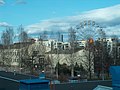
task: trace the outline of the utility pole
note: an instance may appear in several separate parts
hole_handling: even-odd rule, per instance
[[[105,55],[105,50],[104,52],[105,48],[104,42],[105,44],[106,40],[105,38],[105,41],[103,37],[102,40],[102,51],[103,49],[102,54],[101,64],[102,66],[102,80],[104,80],[105,79],[104,74],[104,67]]]
[[[58,80],[59,74],[59,49],[57,47],[57,58],[58,60],[56,70],[56,76]]]

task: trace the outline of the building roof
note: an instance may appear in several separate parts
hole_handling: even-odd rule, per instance
[[[45,80],[37,79],[29,79],[25,80],[20,80],[20,83],[27,84],[31,84],[40,83],[38,84],[43,83],[49,83],[49,80]]]
[[[98,85],[95,89],[92,90],[114,90],[110,87]]]
[[[30,42],[17,42],[19,43],[15,43],[7,46],[8,45],[2,45],[1,43],[0,48],[1,49],[9,49],[7,48],[14,49],[20,49],[21,47],[25,47],[34,43]]]

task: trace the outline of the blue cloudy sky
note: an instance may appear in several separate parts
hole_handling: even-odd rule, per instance
[[[96,21],[98,23],[102,26],[104,26],[104,29],[107,34],[110,35],[114,33],[115,35],[119,35],[120,29],[120,0],[0,0],[0,34],[2,31],[7,26],[13,26],[16,31],[16,29],[17,27],[22,24],[25,28],[25,32],[26,31],[30,34],[35,34],[45,30],[46,31],[54,31],[59,30],[65,32],[67,32],[68,28],[72,26],[74,27],[74,26],[87,19]]]

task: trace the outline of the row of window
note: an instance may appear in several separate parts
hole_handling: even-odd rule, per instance
[[[21,54],[20,52],[16,51],[0,51],[0,54],[9,55],[13,56],[17,56]]]

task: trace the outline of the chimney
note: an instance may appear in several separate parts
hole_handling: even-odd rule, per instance
[[[61,40],[63,43],[63,33],[61,36]]]

